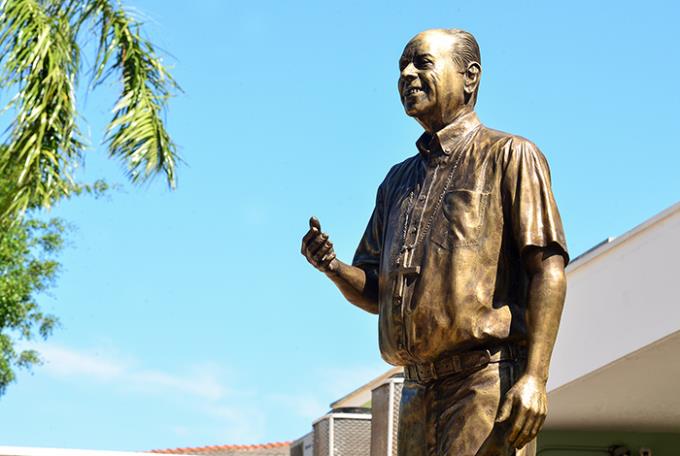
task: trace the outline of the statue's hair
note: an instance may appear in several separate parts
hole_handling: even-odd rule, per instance
[[[452,53],[452,60],[458,65],[462,71],[465,71],[470,63],[475,62],[479,64],[481,70],[481,58],[479,46],[474,36],[470,33],[460,29],[444,29],[443,32],[455,38]],[[477,94],[479,87],[479,83],[474,92],[470,101],[473,107],[477,100]]]

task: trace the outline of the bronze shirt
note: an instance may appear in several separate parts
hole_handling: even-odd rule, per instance
[[[554,245],[560,248],[568,262],[567,249],[560,216],[552,192],[548,165],[543,155],[533,143],[521,137],[486,128],[479,121],[475,113],[471,112],[435,134],[423,134],[417,142],[419,153],[392,168],[378,189],[375,207],[353,261],[354,265],[377,274],[379,281],[379,339],[382,356],[389,364],[400,365],[433,361],[446,354],[512,342],[522,345],[527,340],[526,311],[528,276],[521,262],[521,254],[527,246],[544,247]]]

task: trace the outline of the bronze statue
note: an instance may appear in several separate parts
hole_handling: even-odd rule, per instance
[[[398,446],[400,456],[435,456],[512,455],[535,438],[546,417],[546,387],[548,368],[563,306],[566,288],[564,268],[569,259],[561,221],[552,192],[548,164],[539,149],[525,138],[484,127],[473,112],[482,71],[479,48],[473,35],[461,30],[429,30],[416,35],[406,46],[399,61],[398,89],[406,114],[415,118],[426,130],[416,143],[418,153],[393,167],[378,188],[375,208],[350,266],[337,259],[331,242],[314,217],[302,242],[302,253],[312,265],[326,274],[352,304],[379,316],[379,338],[382,357],[390,364],[404,366],[406,379],[401,403]]]

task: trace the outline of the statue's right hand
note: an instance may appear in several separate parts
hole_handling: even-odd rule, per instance
[[[311,217],[309,221],[309,229],[302,239],[301,253],[314,267],[323,272],[333,272],[337,267],[337,261],[332,242],[328,239],[328,235],[322,232],[319,220],[315,217]]]

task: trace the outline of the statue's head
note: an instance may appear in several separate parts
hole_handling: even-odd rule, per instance
[[[434,29],[421,32],[408,42],[402,54],[399,63],[400,72],[398,87],[402,103],[407,114],[417,119],[426,130],[432,132],[437,131],[450,123],[460,115],[474,109],[481,75],[481,60],[479,47],[475,39],[470,33],[455,29]]]

